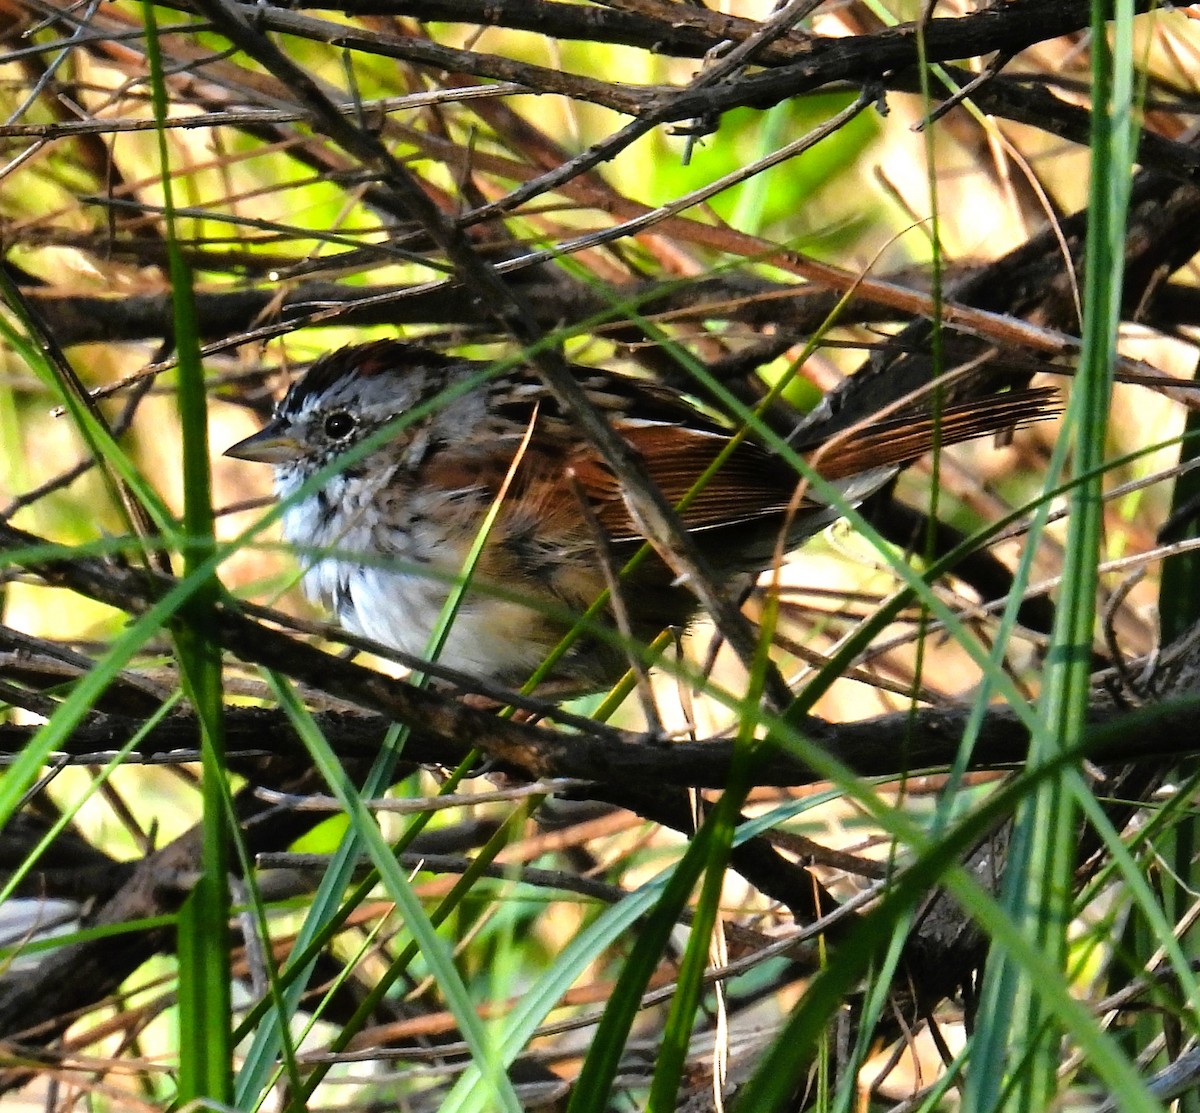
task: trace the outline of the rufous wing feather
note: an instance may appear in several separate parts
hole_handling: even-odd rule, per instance
[[[729,525],[778,513],[785,508],[794,489],[794,476],[772,455],[751,441],[737,444],[714,472],[700,482],[729,442],[729,436],[679,425],[617,426],[622,436],[641,454],[648,477],[655,483],[689,529],[698,530]],[[636,540],[641,536],[631,520],[620,487],[611,471],[590,452],[581,452],[571,462],[577,481],[593,502],[599,522],[614,540]]]

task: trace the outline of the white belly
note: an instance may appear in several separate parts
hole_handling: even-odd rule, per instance
[[[352,526],[334,537],[319,516],[315,498],[290,506],[283,517],[284,538],[300,547],[299,560],[307,565],[301,584],[309,599],[332,612],[339,624],[352,632],[418,658],[427,659],[432,655],[431,638],[459,570],[415,560],[403,553],[379,559],[377,564],[363,564],[351,554],[374,550],[368,530]],[[538,666],[548,645],[530,633],[540,625],[532,609],[474,590],[464,597],[436,659],[447,667],[473,675],[520,683]],[[320,558],[313,550],[336,552],[343,555]]]
[[[433,657],[444,666],[476,676],[521,681],[536,668],[544,651],[534,642],[516,632],[534,625],[534,612],[520,604],[488,597],[484,592],[468,592],[462,600],[438,652],[432,641],[435,628],[451,591],[450,585],[417,569],[413,572],[341,564],[342,573],[347,575],[349,603],[339,619],[346,628],[390,647],[423,659]],[[515,650],[525,648],[524,660]]]

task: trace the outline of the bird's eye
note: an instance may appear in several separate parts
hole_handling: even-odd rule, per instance
[[[343,411],[338,411],[327,416],[324,423],[324,430],[327,436],[336,440],[343,439],[351,433],[355,426],[355,420],[351,415]]]

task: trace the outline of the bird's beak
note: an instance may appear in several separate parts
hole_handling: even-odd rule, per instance
[[[275,464],[284,463],[294,460],[302,454],[302,447],[296,439],[285,432],[280,424],[273,421],[257,433],[238,442],[225,450],[224,455],[233,458],[255,462]]]

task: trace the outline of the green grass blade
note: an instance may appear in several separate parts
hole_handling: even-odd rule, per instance
[[[713,849],[725,823],[720,802],[697,832],[684,855],[674,869],[651,913],[646,916],[634,947],[611,995],[576,1082],[567,1109],[568,1113],[598,1113],[609,1108],[609,1092],[645,989],[657,968],[661,955],[700,876],[718,851]],[[732,798],[727,792],[722,801]]]
[[[184,485],[184,523],[183,556],[185,574],[196,578],[195,590],[173,632],[182,685],[198,717],[201,744],[203,825],[200,878],[180,909],[178,933],[180,1053],[178,1101],[230,1101],[232,1082],[229,853],[227,844],[231,815],[225,764],[222,654],[218,645],[203,632],[223,592],[212,568],[215,545],[207,425],[207,401],[191,277],[180,250],[175,229],[171,163],[166,131],[169,107],[154,7],[145,0],[143,10],[152,105],[156,122],[175,338],[179,361],[178,400],[181,423]]]
[[[976,812],[931,841],[899,810],[879,817],[890,833],[918,851],[910,866],[901,873],[878,906],[856,923],[840,943],[837,956],[810,984],[804,996],[738,1096],[733,1113],[769,1113],[786,1108],[811,1059],[812,1050],[876,956],[883,953],[898,924],[939,884],[946,886],[957,900],[1039,983],[1047,1011],[1080,1046],[1090,1064],[1123,1110],[1145,1113],[1161,1113],[1162,1108],[1149,1093],[1135,1065],[1122,1055],[1113,1037],[1104,1031],[1085,1003],[1075,998],[1061,976],[1061,969],[1024,935],[1019,924],[958,864],[982,832],[990,828],[1045,782],[1073,766],[1096,740],[1094,736],[1023,775],[994,795]],[[814,748],[797,738],[790,739],[799,754],[808,755]],[[819,764],[830,764],[832,760],[817,758]]]
[[[1075,469],[1085,477],[1073,488],[1061,596],[1029,758],[1030,767],[1040,768],[1074,748],[1086,729],[1102,523],[1101,478],[1121,303],[1124,234],[1133,150],[1132,4],[1118,3],[1114,22],[1115,50],[1108,51],[1108,8],[1093,4],[1093,94],[1090,205],[1084,280],[1083,350],[1067,420],[1074,433]],[[1004,902],[1026,948],[1020,956],[1007,945],[994,951],[988,966],[965,1108],[972,1111],[1001,1107],[1013,1111],[1046,1108],[1059,1092],[1060,1030],[1053,1020],[1050,989],[1065,993],[1079,796],[1088,793],[1077,770],[1064,765],[1019,808],[1007,867]],[[1029,950],[1039,956],[1036,968],[1028,963]]]
[[[451,949],[434,928],[377,825],[303,705],[288,685],[279,678],[272,678],[273,694],[308,748],[319,770],[350,820],[370,857],[390,898],[396,902],[408,930],[421,948],[421,953],[437,982],[475,1060],[480,1064],[482,1080],[497,1110],[519,1113],[521,1108],[511,1084],[478,1016],[473,1003],[454,965]]]
[[[773,592],[768,598],[759,634],[756,657],[740,716],[737,742],[739,750],[735,757],[730,782],[712,816],[711,846],[683,960],[680,964],[675,994],[670,1005],[657,1058],[647,1109],[649,1113],[668,1113],[676,1107],[678,1091],[685,1067],[696,1014],[701,1001],[701,992],[728,861],[736,831],[738,814],[750,787],[749,769],[758,725],[757,711],[765,689],[770,647],[778,610],[778,598]]]

